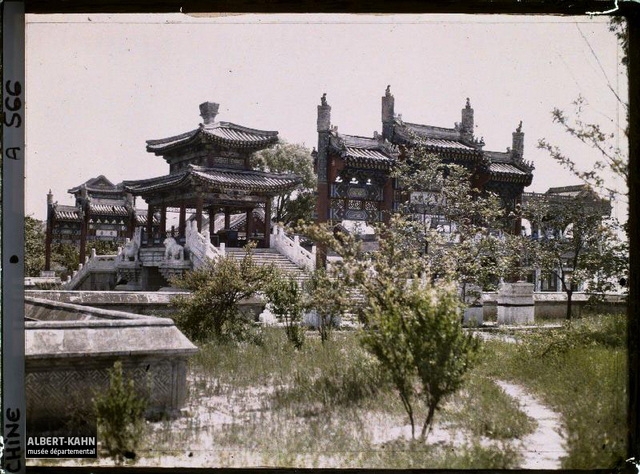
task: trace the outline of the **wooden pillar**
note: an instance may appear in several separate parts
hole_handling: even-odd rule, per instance
[[[227,230],[230,228],[230,209],[229,207],[225,207],[224,210],[225,216],[224,225],[224,229]]]
[[[178,237],[183,239],[186,235],[186,206],[184,202],[182,202],[180,206],[179,216]]]
[[[215,209],[212,205],[208,208],[209,222],[209,238],[210,242],[214,242],[215,230]]]
[[[45,252],[45,266],[44,270],[49,272],[51,264],[51,255],[52,237],[54,221],[54,212],[50,204],[48,207],[46,229]]]
[[[246,233],[247,241],[252,236],[254,229],[253,209],[250,209],[246,211]]]
[[[87,237],[89,214],[89,205],[84,206],[81,212],[81,220],[80,243],[80,253],[79,257],[80,263],[84,264],[86,256],[86,249]]]
[[[148,206],[147,215],[147,222],[146,229],[148,246],[153,246],[154,242],[153,241],[153,216],[154,210],[153,206],[149,202]]]
[[[264,242],[265,248],[270,248],[271,223],[271,199],[272,198],[268,197],[265,202],[265,231]]]
[[[164,239],[166,235],[166,215],[167,205],[163,204],[160,211],[161,212],[160,217],[160,229],[161,239]]]
[[[203,197],[202,193],[198,190],[196,197],[196,216],[197,229],[199,233],[202,229],[203,205]]]

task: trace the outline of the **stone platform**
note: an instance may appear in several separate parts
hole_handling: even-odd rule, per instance
[[[27,418],[30,430],[43,431],[55,429],[75,418],[92,417],[93,397],[98,393],[103,393],[109,386],[109,370],[117,360],[122,362],[126,376],[134,379],[137,392],[148,400],[147,416],[171,415],[182,407],[187,397],[186,377],[188,357],[197,352],[197,348],[180,332],[171,319],[101,309],[28,297],[25,300],[25,356],[27,407]]]

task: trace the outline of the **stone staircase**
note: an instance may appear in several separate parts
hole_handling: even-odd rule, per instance
[[[308,273],[289,260],[289,259],[274,249],[258,249],[252,249],[252,257],[254,262],[260,265],[267,265],[272,264],[277,268],[295,278],[298,283],[301,284],[305,282],[309,277]],[[245,256],[246,252],[244,248],[225,248],[226,255],[227,255],[239,260],[240,260]]]

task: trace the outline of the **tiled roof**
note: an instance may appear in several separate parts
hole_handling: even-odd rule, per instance
[[[350,135],[333,133],[331,141],[331,145],[340,152],[345,159],[352,164],[379,167],[389,167],[391,163],[395,160],[395,154],[389,147],[375,138],[362,137]]]
[[[401,141],[420,144],[424,146],[428,149],[436,151],[449,151],[469,155],[482,156],[482,151],[478,148],[464,142],[457,130],[418,124],[406,123],[396,124],[395,130],[395,135]]]
[[[90,206],[90,210],[91,214],[110,216],[128,216],[128,212],[125,206],[119,205],[115,205],[95,204],[91,203]]]
[[[492,174],[500,175],[504,175],[519,176],[526,177],[531,175],[531,173],[524,171],[520,169],[514,165],[509,163],[491,163],[489,169]]]
[[[80,192],[84,186],[89,192],[93,191],[97,192],[118,193],[122,193],[122,183],[115,185],[108,180],[103,174],[97,177],[87,180],[86,182],[68,190],[68,193],[72,194],[76,194]]]
[[[57,220],[76,221],[80,221],[79,209],[74,206],[62,205],[57,205],[55,208],[54,215]]]
[[[198,129],[178,135],[162,139],[151,140],[147,140],[147,151],[160,155],[175,148],[200,140],[206,140],[238,148],[261,148],[278,142],[278,131],[265,131],[250,128],[228,122],[216,122],[216,123],[205,125],[201,125]]]
[[[216,190],[223,192],[230,190],[237,190],[272,195],[293,189],[301,182],[300,178],[294,175],[280,175],[259,171],[225,170],[206,168],[189,164],[188,168],[177,173],[140,181],[125,181],[125,189],[135,194],[146,194],[165,189],[181,186],[194,180]]]

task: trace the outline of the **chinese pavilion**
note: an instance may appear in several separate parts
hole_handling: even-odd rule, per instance
[[[394,110],[394,98],[388,86],[382,100],[382,133],[369,138],[338,133],[337,127],[332,127],[330,117],[331,109],[324,94],[318,107],[318,147],[316,157],[318,176],[318,192],[317,213],[319,222],[350,220],[373,222],[385,221],[393,210],[398,208],[401,192],[398,182],[389,175],[396,160],[402,159],[402,150],[407,147],[421,146],[428,152],[436,153],[446,162],[461,164],[471,171],[474,188],[496,193],[501,198],[506,209],[511,209],[521,200],[524,188],[531,184],[533,165],[523,160],[524,135],[521,123],[512,135],[512,148],[504,152],[487,151],[483,149],[485,143],[474,136],[474,111],[471,107],[469,99],[462,111],[461,122],[449,128],[405,122]]]
[[[210,239],[212,243],[220,241],[228,245],[238,243],[237,235],[231,227],[231,214],[244,213],[246,217],[245,238],[254,237],[259,246],[268,248],[270,244],[270,219],[266,218],[262,235],[258,235],[254,220],[254,209],[263,207],[265,216],[271,216],[271,200],[274,196],[293,190],[300,182],[299,178],[290,174],[284,175],[252,170],[250,159],[252,153],[278,143],[278,132],[258,130],[227,122],[215,121],[220,104],[207,102],[200,105],[200,110],[203,121],[196,129],[171,137],[147,141],[147,151],[163,158],[169,164],[169,174],[149,179],[124,182],[124,188],[133,195],[142,197],[148,205],[146,230],[141,239],[141,246],[161,246],[165,237],[171,236],[184,245],[186,231],[187,213],[194,213],[198,231],[203,230],[203,212],[208,213]],[[177,211],[179,215],[178,228],[167,229],[167,210]],[[224,227],[218,230],[214,224],[217,212],[224,213]],[[157,212],[160,216],[160,222],[157,232],[153,227],[149,218]]]
[[[45,270],[50,270],[52,246],[58,244],[69,244],[80,247],[80,261],[84,262],[88,242],[104,241],[122,244],[133,235],[133,231],[136,226],[145,226],[147,217],[140,211],[136,212],[133,197],[124,190],[122,183],[115,185],[104,176],[100,175],[67,191],[75,197],[75,205],[61,205],[53,201],[53,195],[50,190],[47,196],[47,216],[45,254]]]

